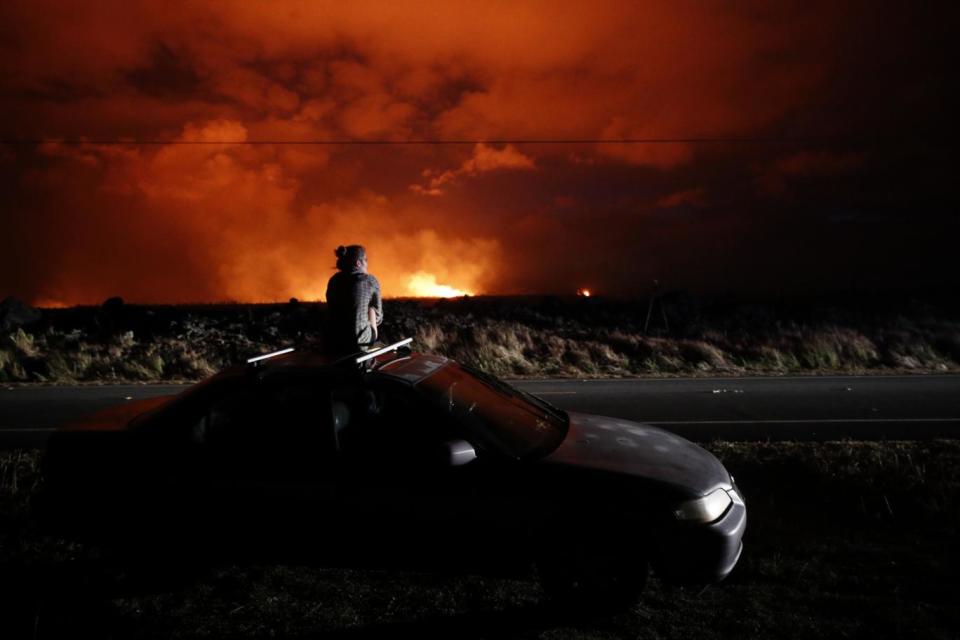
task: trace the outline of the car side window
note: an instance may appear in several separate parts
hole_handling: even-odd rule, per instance
[[[332,439],[332,426],[329,417],[329,403],[325,398],[322,385],[305,382],[294,384],[282,384],[246,387],[221,396],[210,403],[203,414],[195,419],[190,434],[191,440],[198,445],[230,450],[246,449],[259,455],[277,454],[294,456],[302,452],[317,458],[335,455],[335,444]]]
[[[266,421],[265,428],[270,431],[270,439],[279,443],[281,447],[288,450],[303,447],[302,451],[309,457],[332,458],[336,455],[335,423],[327,386],[318,381],[281,386],[270,391],[267,403],[271,413],[270,419]]]
[[[444,442],[458,437],[457,431],[450,421],[404,385],[384,383],[372,385],[353,395],[353,404],[355,408],[350,421],[338,434],[342,451],[348,456],[364,456],[376,459],[392,458],[399,463],[417,460],[424,455],[428,455]]]
[[[214,399],[199,416],[195,417],[190,433],[191,441],[199,445],[218,444],[245,439],[255,430],[257,415],[262,408],[258,400],[257,394],[252,394],[245,388],[230,392]]]

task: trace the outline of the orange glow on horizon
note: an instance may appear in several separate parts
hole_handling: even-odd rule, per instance
[[[418,272],[411,276],[406,287],[412,297],[437,297],[448,298],[474,295],[470,292],[442,284],[438,284],[434,275],[426,272]]]
[[[59,300],[44,298],[37,298],[32,301],[32,306],[36,308],[51,309],[63,309],[71,306],[64,302]]]
[[[583,297],[591,297],[591,294],[592,295],[590,290],[585,288],[583,288],[578,290],[577,295]]]

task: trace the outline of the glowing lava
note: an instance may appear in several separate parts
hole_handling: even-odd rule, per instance
[[[441,297],[445,298],[466,296],[473,295],[469,292],[446,285],[438,284],[434,275],[426,272],[416,272],[409,280],[407,286],[408,290],[413,297]]]
[[[592,292],[588,289],[580,289],[576,292],[578,296],[586,297],[590,297]]]
[[[40,297],[42,298],[37,298],[32,301],[32,306],[37,308],[52,309],[59,309],[68,308],[70,305],[59,300]]]

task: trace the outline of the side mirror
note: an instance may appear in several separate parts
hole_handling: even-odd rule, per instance
[[[453,440],[444,443],[443,448],[445,462],[450,466],[460,466],[468,464],[477,458],[476,452],[473,446],[468,442],[464,440]]]

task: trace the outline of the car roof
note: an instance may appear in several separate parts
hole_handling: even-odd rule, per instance
[[[293,351],[282,355],[274,356],[269,359],[246,365],[265,372],[300,369],[309,369],[314,370],[330,366],[334,363],[334,359],[324,353],[316,351]]]
[[[353,377],[366,373],[401,380],[410,384],[415,384],[451,361],[438,355],[402,351],[395,351],[382,354],[368,361],[365,368],[361,370],[350,357],[335,359],[321,352],[305,351],[294,351],[239,368],[252,369],[260,380],[293,377]]]
[[[411,353],[391,358],[387,354],[376,359],[379,364],[381,357],[385,360],[376,369],[377,374],[402,380],[411,384],[417,383],[449,363],[448,359],[441,356],[411,352]]]

